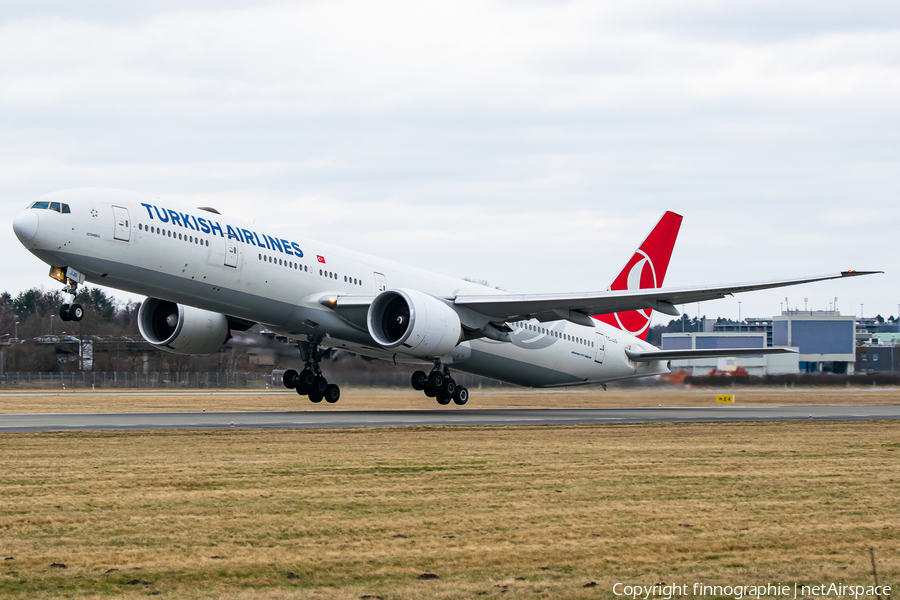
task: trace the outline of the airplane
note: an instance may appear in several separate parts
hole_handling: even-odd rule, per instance
[[[821,276],[728,285],[662,288],[683,216],[666,211],[605,292],[514,294],[313,240],[298,232],[287,238],[272,234],[272,229],[227,217],[210,207],[194,208],[125,191],[105,189],[72,189],[43,195],[14,217],[13,229],[21,244],[50,267],[50,276],[64,285],[69,302],[60,306],[60,319],[81,321],[84,309],[74,301],[78,286],[88,282],[147,296],[138,312],[138,328],[145,341],[169,353],[203,356],[217,352],[234,331],[245,331],[258,323],[269,330],[296,340],[304,368],[285,370],[282,383],[313,402],[338,402],[341,389],[326,379],[319,365],[325,351],[340,349],[373,358],[432,367],[414,371],[411,386],[442,405],[466,405],[470,392],[454,381],[450,368],[526,387],[543,388],[599,384],[668,373],[670,359],[755,355],[797,351],[786,347],[719,349],[660,350],[646,341],[653,311],[679,317],[676,305],[721,298],[738,293],[869,274],[879,271],[845,271]]]

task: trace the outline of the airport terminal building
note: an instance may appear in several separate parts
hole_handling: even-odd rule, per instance
[[[746,323],[728,324],[712,332],[667,333],[662,335],[662,349],[687,349],[760,348],[770,346],[784,346],[798,349],[798,353],[739,357],[735,359],[698,359],[671,361],[671,369],[689,371],[691,375],[704,375],[712,371],[732,371],[739,367],[751,375],[769,375],[799,373],[819,373],[854,374],[856,370],[856,316],[841,316],[839,311],[808,311],[790,310],[769,319],[748,319]]]

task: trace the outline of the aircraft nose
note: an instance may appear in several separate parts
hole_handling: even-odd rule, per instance
[[[15,233],[20,242],[24,243],[34,238],[38,230],[39,218],[34,210],[23,210],[14,218],[13,227]]]

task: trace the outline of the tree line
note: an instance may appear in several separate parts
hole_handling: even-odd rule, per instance
[[[68,301],[60,291],[31,288],[14,296],[7,292],[0,293],[0,342],[10,344],[4,347],[4,370],[8,372],[58,372],[79,371],[90,365],[93,371],[144,372],[148,371],[203,372],[268,369],[252,369],[245,348],[229,346],[209,357],[194,357],[177,355],[158,350],[138,341],[137,315],[141,302],[121,301],[109,295],[101,288],[84,286],[78,292],[74,301],[84,306],[84,318],[80,321],[63,321],[59,316],[59,307]],[[49,335],[65,336],[93,342],[88,363],[79,348],[80,343],[41,344],[34,339]]]

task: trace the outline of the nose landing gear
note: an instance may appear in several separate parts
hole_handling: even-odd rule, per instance
[[[318,403],[324,400],[329,403],[336,403],[340,397],[340,389],[336,384],[328,383],[321,371],[319,363],[323,353],[319,349],[317,341],[298,345],[307,363],[306,367],[299,373],[293,369],[286,370],[283,376],[283,384],[290,389],[295,389],[300,396],[306,395],[312,403]]]
[[[469,394],[466,387],[457,385],[450,375],[448,367],[436,361],[435,366],[431,373],[427,374],[423,371],[417,371],[413,373],[411,380],[412,387],[418,391],[423,391],[427,397],[434,397],[440,405],[448,405],[451,401],[460,406],[467,404]]]
[[[84,314],[84,310],[82,305],[76,303],[70,304],[65,303],[60,306],[59,315],[61,320],[66,321],[82,321]]]
[[[64,288],[63,293],[71,297],[71,303],[65,303],[60,306],[59,312],[59,316],[62,321],[81,321],[84,316],[84,310],[81,304],[75,303],[75,299],[77,292],[77,281],[69,280],[68,285]]]

